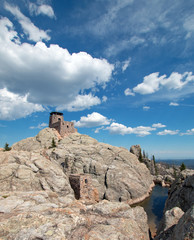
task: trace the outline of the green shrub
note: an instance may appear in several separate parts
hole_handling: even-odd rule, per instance
[[[180,171],[182,171],[186,169],[186,167],[184,163],[182,163],[180,167]]]
[[[54,138],[53,136],[51,146],[48,148],[55,148],[56,147],[56,143]]]
[[[10,151],[11,150],[11,146],[10,148],[8,143],[5,143],[4,151]]]

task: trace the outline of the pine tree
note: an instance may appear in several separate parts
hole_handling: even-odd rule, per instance
[[[154,166],[156,164],[155,161],[155,156],[153,155],[152,159],[154,163]]]
[[[56,147],[56,143],[54,138],[53,136],[51,146],[48,148],[55,148]]]
[[[145,152],[143,149],[143,158],[145,158],[146,157]]]
[[[186,167],[184,163],[182,163],[180,167],[180,171],[182,171],[186,169]]]
[[[5,143],[4,151],[10,151],[11,150],[11,146],[10,148],[8,143]]]
[[[158,175],[158,171],[155,160],[155,156],[153,154],[152,158],[154,165],[155,170],[155,174]]]
[[[138,158],[140,162],[143,162],[143,159],[141,151],[140,152],[139,158]]]

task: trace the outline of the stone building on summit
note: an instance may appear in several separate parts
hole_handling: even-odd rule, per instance
[[[90,175],[88,174],[70,174],[69,177],[70,184],[72,188],[74,191],[75,198],[78,200],[83,200],[91,202],[99,202],[99,194],[97,189],[93,188],[92,183],[92,179]]]
[[[63,114],[64,113],[56,112],[52,112],[50,113],[49,126],[50,128],[54,128],[58,131],[61,136],[62,137],[63,137],[72,133],[78,132],[77,131],[77,130],[78,129],[74,128],[74,123],[72,122],[64,121]]]

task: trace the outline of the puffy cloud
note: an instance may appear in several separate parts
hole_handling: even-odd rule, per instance
[[[105,96],[102,97],[102,102],[106,102],[108,98]]]
[[[91,95],[93,94],[90,94],[86,95],[77,95],[75,98],[75,100],[67,104],[61,105],[60,105],[56,108],[58,112],[59,111],[66,110],[71,112],[76,111],[81,111],[85,109],[89,109],[91,107],[95,105],[97,105],[101,103],[101,100],[96,96]]]
[[[133,91],[141,94],[151,94],[159,90],[159,86],[161,79],[162,79],[166,76],[163,76],[159,78],[159,73],[157,72],[144,77],[144,81],[136,86],[136,87],[133,88]]]
[[[165,129],[165,130],[157,133],[157,135],[177,135],[179,132],[179,130],[169,130]]]
[[[39,6],[33,3],[30,3],[29,5],[29,9],[31,14],[39,15],[43,14],[41,15],[45,15],[51,18],[55,18],[55,16],[53,8],[51,6],[44,4]]]
[[[142,137],[152,134],[149,132],[156,130],[155,128],[143,126],[139,126],[135,128],[127,127],[125,125],[113,122],[110,126],[106,128],[107,131],[108,129],[110,133],[113,134],[125,135],[128,134],[136,134],[138,136]]]
[[[104,126],[98,128],[93,132],[98,133],[99,133],[100,130],[104,129]]]
[[[190,130],[188,130],[184,133],[179,134],[182,136],[185,135],[194,135],[194,128]]]
[[[131,58],[128,59],[124,61],[123,60],[122,72],[126,72],[124,71],[129,67],[131,60]]]
[[[0,21],[0,80],[0,89],[6,87],[8,91],[19,96],[27,96],[27,101],[36,104],[40,104],[58,106],[58,109],[66,109],[69,111],[75,111],[84,109],[95,105],[100,104],[101,100],[97,97],[90,94],[84,94],[80,95],[80,92],[84,92],[84,90],[89,90],[98,86],[105,86],[108,81],[110,81],[114,66],[108,63],[107,60],[94,58],[85,52],[82,52],[70,54],[67,49],[63,49],[57,45],[50,45],[48,48],[43,42],[39,42],[34,45],[26,43],[20,44],[17,32],[14,31],[13,26],[9,19],[3,17]]]
[[[190,82],[193,81],[194,81],[194,74],[193,76],[192,72],[185,72],[184,74],[180,74],[176,72],[171,73],[171,74],[167,79],[166,75],[162,75],[160,78],[158,72],[156,72],[144,77],[144,81],[133,88],[133,91],[144,95],[146,94],[150,94],[154,93],[158,91],[163,87],[167,88],[169,90],[173,89],[174,90],[181,89]]]
[[[41,129],[47,127],[49,125],[46,123],[40,123],[42,124],[38,124],[37,126],[31,126],[30,129]]]
[[[29,103],[27,100],[27,95],[23,96],[9,92],[5,87],[4,89],[0,89],[0,120],[11,120],[26,117],[26,116],[38,111],[44,111],[44,109],[41,105],[37,104]]]
[[[148,106],[143,106],[143,110],[146,111],[147,111],[151,108]]]
[[[20,10],[17,6],[13,6],[7,3],[5,3],[5,9],[10,12],[14,15],[21,25],[25,34],[28,36],[28,39],[33,41],[36,42],[43,40],[47,40],[46,41],[50,40],[50,36],[48,35],[48,31],[44,31],[40,29],[33,24],[30,19],[23,14],[22,14]]]
[[[75,126],[78,127],[94,127],[104,125],[109,125],[111,121],[112,120],[106,119],[108,118],[96,112],[91,113],[93,114],[89,114],[86,116],[82,116],[78,122],[74,121]]]
[[[179,104],[174,102],[170,102],[169,106],[179,106]]]
[[[157,124],[153,124],[152,127],[157,128],[163,128],[167,126],[160,123],[155,123]]]
[[[127,88],[127,90],[126,88],[124,92],[125,96],[135,96],[135,93],[132,92],[130,88]]]

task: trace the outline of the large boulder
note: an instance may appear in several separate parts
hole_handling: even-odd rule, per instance
[[[149,171],[144,164],[139,162],[137,157],[124,148],[111,146],[111,145],[100,143],[96,140],[86,135],[75,133],[61,139],[59,138],[55,129],[46,128],[40,132],[36,137],[21,141],[13,145],[14,150],[18,150],[34,151],[34,146],[38,146],[37,151],[46,158],[62,168],[67,177],[71,174],[91,174],[93,186],[98,190],[100,199],[106,199],[112,201],[127,201],[132,204],[142,200],[149,196],[149,194],[154,184],[153,183],[152,177]],[[55,148],[49,148],[54,137],[57,147]]]
[[[185,170],[180,173],[180,175],[173,184],[170,189],[167,201],[166,202],[164,211],[164,215],[160,223],[155,240],[163,240],[161,239],[170,240],[183,240],[187,239],[189,240],[194,238],[194,170]]]
[[[180,208],[185,212],[194,204],[194,170],[185,170],[181,172],[180,175],[172,185],[170,189],[170,190],[167,201],[165,207],[165,211],[171,209],[176,206]]]
[[[59,141],[58,147],[53,150],[49,149],[46,152],[50,159],[54,160],[63,166],[64,171],[67,175],[72,173],[83,174],[81,173],[90,174],[92,177],[94,187],[98,189],[100,197],[100,199],[106,199],[112,201],[127,201],[131,204],[142,200],[149,196],[149,193],[153,186],[153,182],[151,174],[144,164],[140,163],[135,155],[131,153],[126,149],[112,146],[107,144],[97,142],[96,140],[88,136],[75,133]]]
[[[140,145],[132,145],[130,148],[130,152],[137,156],[138,160],[140,157],[141,153],[141,149]]]
[[[44,130],[40,131],[37,135],[37,136],[24,139],[12,145],[12,149],[22,151],[20,150],[27,151],[37,151],[42,149],[51,147],[53,138],[56,143],[61,139],[61,137],[56,129],[52,128],[45,128]]]
[[[65,195],[72,194],[73,196],[73,191],[70,186],[68,177],[67,176],[56,162],[53,162],[39,153],[34,152],[18,151],[13,150],[6,152],[0,152],[0,187],[1,191],[32,191],[51,190],[61,195]]]
[[[126,149],[112,146],[107,144],[100,143],[96,140],[88,136],[75,133],[63,138],[60,137],[55,129],[46,128],[39,133],[36,137],[26,139],[14,144],[11,151],[8,152],[0,151],[0,239],[4,240],[8,239],[12,240],[53,239],[79,240],[83,239],[92,240],[108,239],[117,240],[130,240],[149,239],[147,220],[147,216],[143,208],[139,207],[132,208],[128,205],[142,200],[149,195],[153,184],[152,178],[149,171],[144,164],[139,162],[136,156]],[[75,200],[73,192],[69,182],[69,174],[81,174],[90,175],[93,187],[97,189],[101,199],[107,199],[111,201],[104,200],[96,204],[82,200]],[[52,147],[53,138],[57,147]]]
[[[109,202],[105,200],[97,204],[91,205],[84,205],[83,203],[76,201],[70,201],[69,199],[60,197],[56,194],[43,191],[45,192],[23,192],[1,193],[0,196],[0,239],[5,240],[25,240],[40,239],[51,240],[55,239],[78,240],[84,239],[91,240],[102,240],[106,239],[117,240],[138,240],[140,239],[149,240],[147,220],[147,216],[142,207],[131,208],[128,204],[124,203]],[[4,206],[6,201],[6,209]]]
[[[148,169],[149,169],[151,174],[154,175],[156,174],[155,161],[153,160],[148,159],[148,157],[144,156],[142,156],[141,149],[140,145],[132,145],[130,149],[130,152],[137,156],[138,159],[145,164]]]

